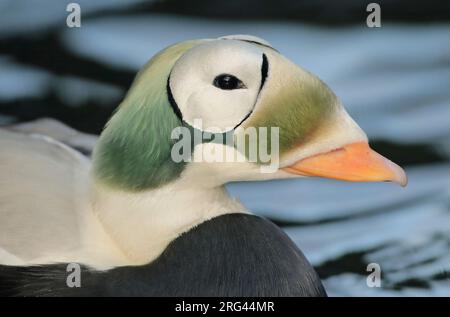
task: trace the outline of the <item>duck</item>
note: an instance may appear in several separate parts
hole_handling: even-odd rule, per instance
[[[405,186],[408,180],[403,169],[370,148],[367,136],[349,115],[333,91],[316,76],[290,61],[264,39],[248,35],[231,35],[218,38],[190,40],[171,45],[158,53],[140,70],[125,97],[105,126],[90,157],[47,135],[1,129],[0,135],[0,294],[10,296],[327,296],[326,292],[316,271],[293,241],[277,226],[269,220],[253,214],[227,192],[225,185],[231,182],[313,177],[319,177],[358,182],[389,181]],[[69,266],[79,265],[81,288],[68,284]],[[270,160],[260,153],[251,158],[252,149],[261,149],[265,146],[272,150]],[[255,145],[238,146],[238,140],[251,139]],[[189,146],[179,150],[182,139]],[[225,154],[233,160],[220,160]],[[192,134],[201,136],[192,141]]]

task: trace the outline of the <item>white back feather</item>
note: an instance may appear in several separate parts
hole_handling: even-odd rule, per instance
[[[104,231],[93,213],[89,200],[89,177],[90,161],[78,152],[49,137],[37,134],[26,135],[0,129],[0,263],[13,265],[62,261],[86,261],[97,266],[120,262],[120,256]],[[90,250],[96,250],[97,254],[93,259],[89,254],[94,253]],[[95,248],[101,245],[101,249]]]

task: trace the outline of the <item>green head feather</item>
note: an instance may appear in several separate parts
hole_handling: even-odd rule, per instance
[[[202,41],[187,41],[167,48],[156,55],[147,64],[138,74],[126,97],[116,112],[106,125],[94,153],[94,173],[96,180],[113,187],[134,191],[157,187],[178,177],[184,168],[185,162],[175,163],[171,158],[171,148],[174,142],[171,138],[171,131],[182,124],[170,106],[166,87],[168,78],[173,65],[182,54],[192,47],[200,43]]]

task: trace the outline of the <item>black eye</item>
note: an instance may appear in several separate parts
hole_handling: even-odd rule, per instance
[[[245,88],[245,86],[242,81],[241,81],[236,77],[232,75],[228,74],[222,74],[220,75],[219,75],[214,79],[213,84],[214,86],[224,90],[228,90],[239,89]]]

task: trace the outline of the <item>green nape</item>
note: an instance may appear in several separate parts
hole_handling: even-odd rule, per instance
[[[126,97],[106,126],[101,136],[94,152],[93,169],[95,179],[111,187],[129,191],[139,191],[157,187],[176,179],[180,174],[185,166],[185,162],[175,163],[171,158],[171,148],[175,141],[171,139],[172,130],[182,124],[171,108],[167,94],[166,88],[168,77],[174,64],[180,56],[190,48],[202,42],[200,41],[187,41],[169,47],[157,54],[138,74]]]

